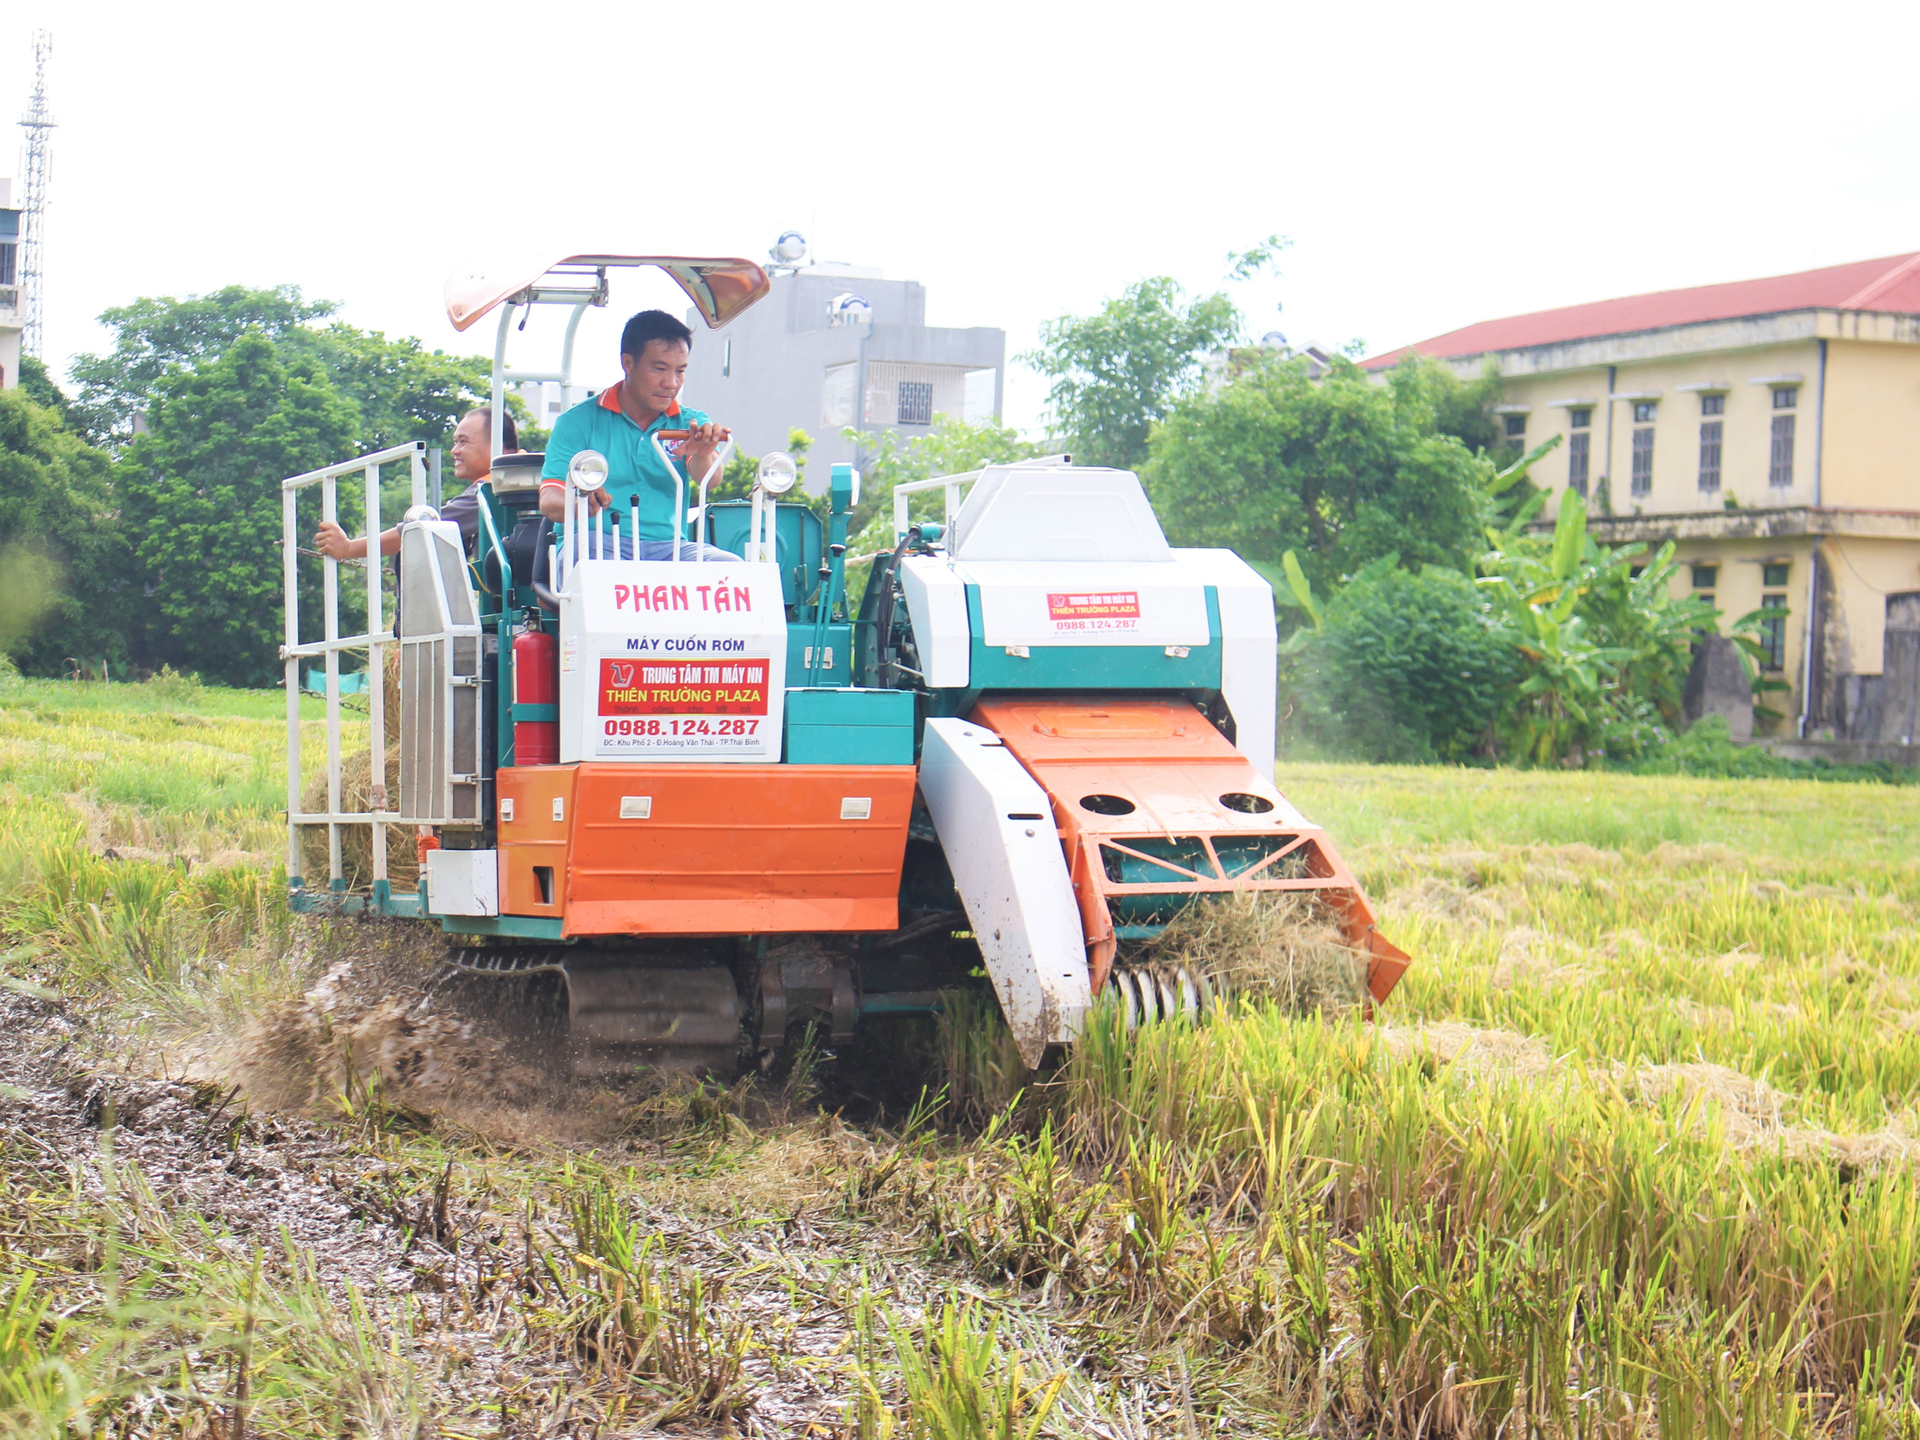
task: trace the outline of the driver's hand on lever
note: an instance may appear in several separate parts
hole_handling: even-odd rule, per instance
[[[683,453],[690,489],[689,504],[697,504],[697,488],[711,466],[718,447],[731,436],[728,428],[712,422],[688,424],[688,436]]]

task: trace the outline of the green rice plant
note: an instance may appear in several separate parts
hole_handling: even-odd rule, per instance
[[[686,1413],[718,1419],[746,1406],[743,1362],[754,1337],[749,1324],[724,1312],[721,1286],[693,1270],[665,1263],[656,1234],[640,1235],[613,1190],[601,1180],[580,1176],[569,1162],[561,1175],[561,1198],[573,1241],[563,1254],[542,1253],[542,1290],[553,1297],[552,1308],[537,1310],[532,1322],[562,1338],[603,1380],[623,1387],[640,1378],[665,1387],[672,1397],[655,1422]]]
[[[1275,1214],[1267,1231],[1283,1262],[1276,1285],[1274,1346],[1277,1375],[1282,1386],[1290,1391],[1305,1386],[1319,1389],[1337,1339],[1331,1267],[1333,1241],[1323,1209],[1302,1204],[1289,1214]],[[1327,1401],[1323,1392],[1312,1407],[1318,1411]]]
[[[10,1293],[0,1300],[0,1434],[57,1436],[67,1432],[71,1424],[86,1413],[85,1386],[65,1354],[74,1337],[71,1318],[54,1316],[54,1298],[40,1287],[37,1274],[30,1270],[22,1273]]]
[[[990,1224],[994,1240],[983,1257],[993,1269],[1027,1285],[1056,1275],[1071,1288],[1084,1281],[1088,1247],[1096,1216],[1109,1191],[1104,1182],[1089,1187],[1080,1184],[1059,1145],[1049,1117],[1030,1141],[1016,1134],[1006,1140],[1008,1166]]]
[[[244,1409],[255,1435],[364,1433],[407,1440],[424,1435],[428,1410],[421,1377],[410,1361],[416,1317],[406,1299],[373,1305],[350,1284],[338,1304],[321,1283],[310,1256],[291,1248],[269,1268],[197,1217],[179,1215],[160,1204],[136,1167],[108,1168],[109,1196],[104,1207],[82,1193],[65,1197],[56,1221],[69,1240],[99,1259],[93,1274],[61,1277],[56,1319],[45,1277],[22,1276],[0,1309],[0,1435],[65,1440],[77,1435],[139,1433],[135,1425],[175,1417],[180,1434],[213,1417],[230,1423]]]
[[[1028,1072],[991,990],[953,990],[942,994],[936,1030],[941,1082],[945,1087],[949,1102],[946,1115],[951,1123],[979,1127],[1010,1106],[1028,1084]]]
[[[1063,1371],[1037,1383],[1029,1378],[1021,1356],[1005,1349],[995,1318],[976,1302],[956,1306],[950,1300],[924,1318],[917,1330],[896,1326],[891,1336],[898,1363],[902,1403],[894,1418],[897,1430],[902,1440],[1037,1440],[1067,1381]]]
[[[891,1321],[869,1286],[861,1284],[855,1297],[850,1318],[849,1356],[853,1394],[843,1407],[843,1428],[849,1440],[892,1440],[897,1428],[893,1407],[889,1401],[888,1335]]]
[[[608,1378],[649,1370],[664,1322],[665,1306],[655,1259],[658,1236],[638,1234],[612,1190],[601,1182],[578,1180],[569,1164],[562,1182],[563,1202],[573,1241],[564,1257],[549,1252],[542,1257],[554,1291],[561,1297],[562,1310],[554,1326]]]
[[[1863,1372],[1859,1396],[1852,1415],[1855,1440],[1920,1440],[1920,1380],[1913,1357],[1907,1357],[1891,1374],[1883,1374],[1870,1362]]]
[[[1056,1283],[1069,1293],[1078,1293],[1100,1283],[1096,1271],[1097,1232],[1112,1188],[1107,1178],[1089,1185],[1081,1182],[1057,1137],[1050,1116],[1033,1136],[1025,1136],[996,1120],[979,1146],[991,1168],[984,1184],[935,1185],[929,1197],[935,1252],[964,1261],[983,1277],[1051,1288]]]
[[[1187,1297],[1181,1294],[1180,1252],[1193,1233],[1189,1210],[1196,1185],[1176,1149],[1157,1137],[1130,1146],[1125,1164],[1121,1167],[1117,1189],[1118,1211],[1112,1268],[1136,1305],[1177,1309]]]
[[[681,1400],[674,1413],[691,1413],[710,1418],[727,1417],[747,1406],[749,1399],[743,1379],[743,1361],[753,1341],[753,1330],[742,1318],[725,1316],[721,1307],[724,1282],[707,1280],[699,1271],[678,1267],[669,1270],[661,1287],[662,1322],[655,1336],[653,1350],[659,1374],[678,1390]]]

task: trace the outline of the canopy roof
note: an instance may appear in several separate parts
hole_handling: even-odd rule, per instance
[[[448,277],[443,295],[448,316],[456,331],[464,331],[498,305],[552,275],[557,289],[579,284],[578,271],[622,267],[656,266],[671,276],[692,301],[710,329],[722,326],[770,292],[770,280],[763,268],[746,259],[626,255],[588,251],[547,261],[528,260],[466,265]]]

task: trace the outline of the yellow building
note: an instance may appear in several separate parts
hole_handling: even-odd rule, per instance
[[[1728,624],[1764,604],[1786,607],[1791,617],[1769,634],[1770,670],[1792,686],[1787,720],[1773,728],[1782,738],[1845,742],[1849,748],[1910,759],[1920,722],[1920,680],[1913,657],[1920,648],[1920,252],[1765,279],[1649,294],[1482,322],[1366,361],[1367,369],[1385,369],[1413,351],[1442,359],[1470,378],[1491,360],[1504,379],[1503,423],[1513,444],[1527,449],[1558,433],[1564,443],[1531,471],[1534,482],[1558,495],[1571,488],[1588,497],[1595,538],[1607,542],[1675,540],[1683,565],[1675,585],[1711,597]]]

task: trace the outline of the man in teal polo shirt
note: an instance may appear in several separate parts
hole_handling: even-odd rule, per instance
[[[545,451],[540,499],[540,513],[557,522],[566,521],[565,478],[574,455],[585,448],[599,452],[608,461],[608,484],[589,499],[594,511],[611,504],[622,518],[628,515],[633,497],[639,496],[640,560],[674,559],[674,519],[679,481],[687,482],[686,507],[698,504],[697,487],[727,434],[703,412],[678,404],[689,360],[692,332],[667,312],[652,309],[634,315],[623,329],[620,349],[624,380],[563,413],[555,423]],[[731,553],[689,542],[679,547],[682,559],[740,559]],[[651,436],[662,430],[689,431],[687,440],[665,442],[673,469],[664,466]]]

